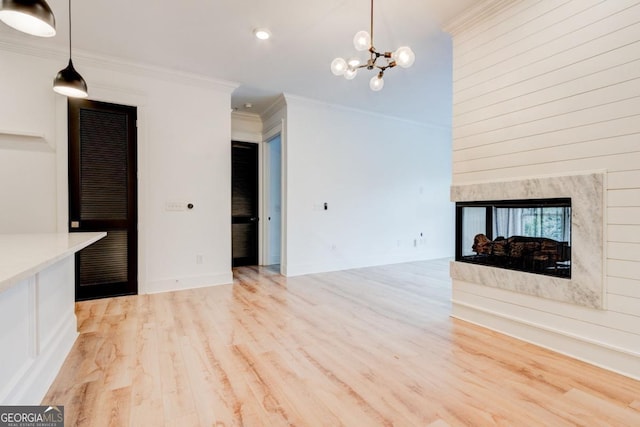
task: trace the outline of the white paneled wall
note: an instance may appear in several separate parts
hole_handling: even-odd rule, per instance
[[[451,25],[449,29],[453,36],[453,93],[453,185],[599,170],[607,170],[606,261],[606,310],[587,309],[454,280],[455,315],[624,373],[640,379],[640,287],[640,0],[491,0],[483,2]]]

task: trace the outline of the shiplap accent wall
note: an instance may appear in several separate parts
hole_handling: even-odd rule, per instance
[[[640,379],[640,0],[491,0],[482,3],[451,24],[448,30],[453,36],[453,185],[606,170],[605,266],[606,310],[584,308],[455,280],[453,286],[454,315],[554,349]]]

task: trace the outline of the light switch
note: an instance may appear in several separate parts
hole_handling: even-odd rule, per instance
[[[187,209],[187,203],[185,202],[181,202],[169,201],[165,203],[165,211],[186,211]]]

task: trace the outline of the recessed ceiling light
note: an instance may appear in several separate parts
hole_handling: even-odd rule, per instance
[[[254,33],[255,37],[261,40],[266,40],[270,38],[271,36],[271,32],[267,29],[263,28],[259,28],[254,30]]]

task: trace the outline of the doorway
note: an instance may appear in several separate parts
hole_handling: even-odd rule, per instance
[[[267,222],[266,227],[266,243],[264,247],[266,253],[264,259],[266,265],[278,265],[281,261],[282,210],[282,182],[281,178],[282,174],[281,155],[281,136],[278,134],[267,141],[266,150],[266,193],[264,200],[266,205]]]
[[[232,254],[232,267],[258,264],[258,220],[258,185],[258,144],[236,141],[232,141]]]
[[[107,237],[76,253],[76,301],[133,294],[138,293],[137,264],[138,243],[137,230],[137,107],[71,98],[68,103],[69,165],[69,232],[107,231]]]

